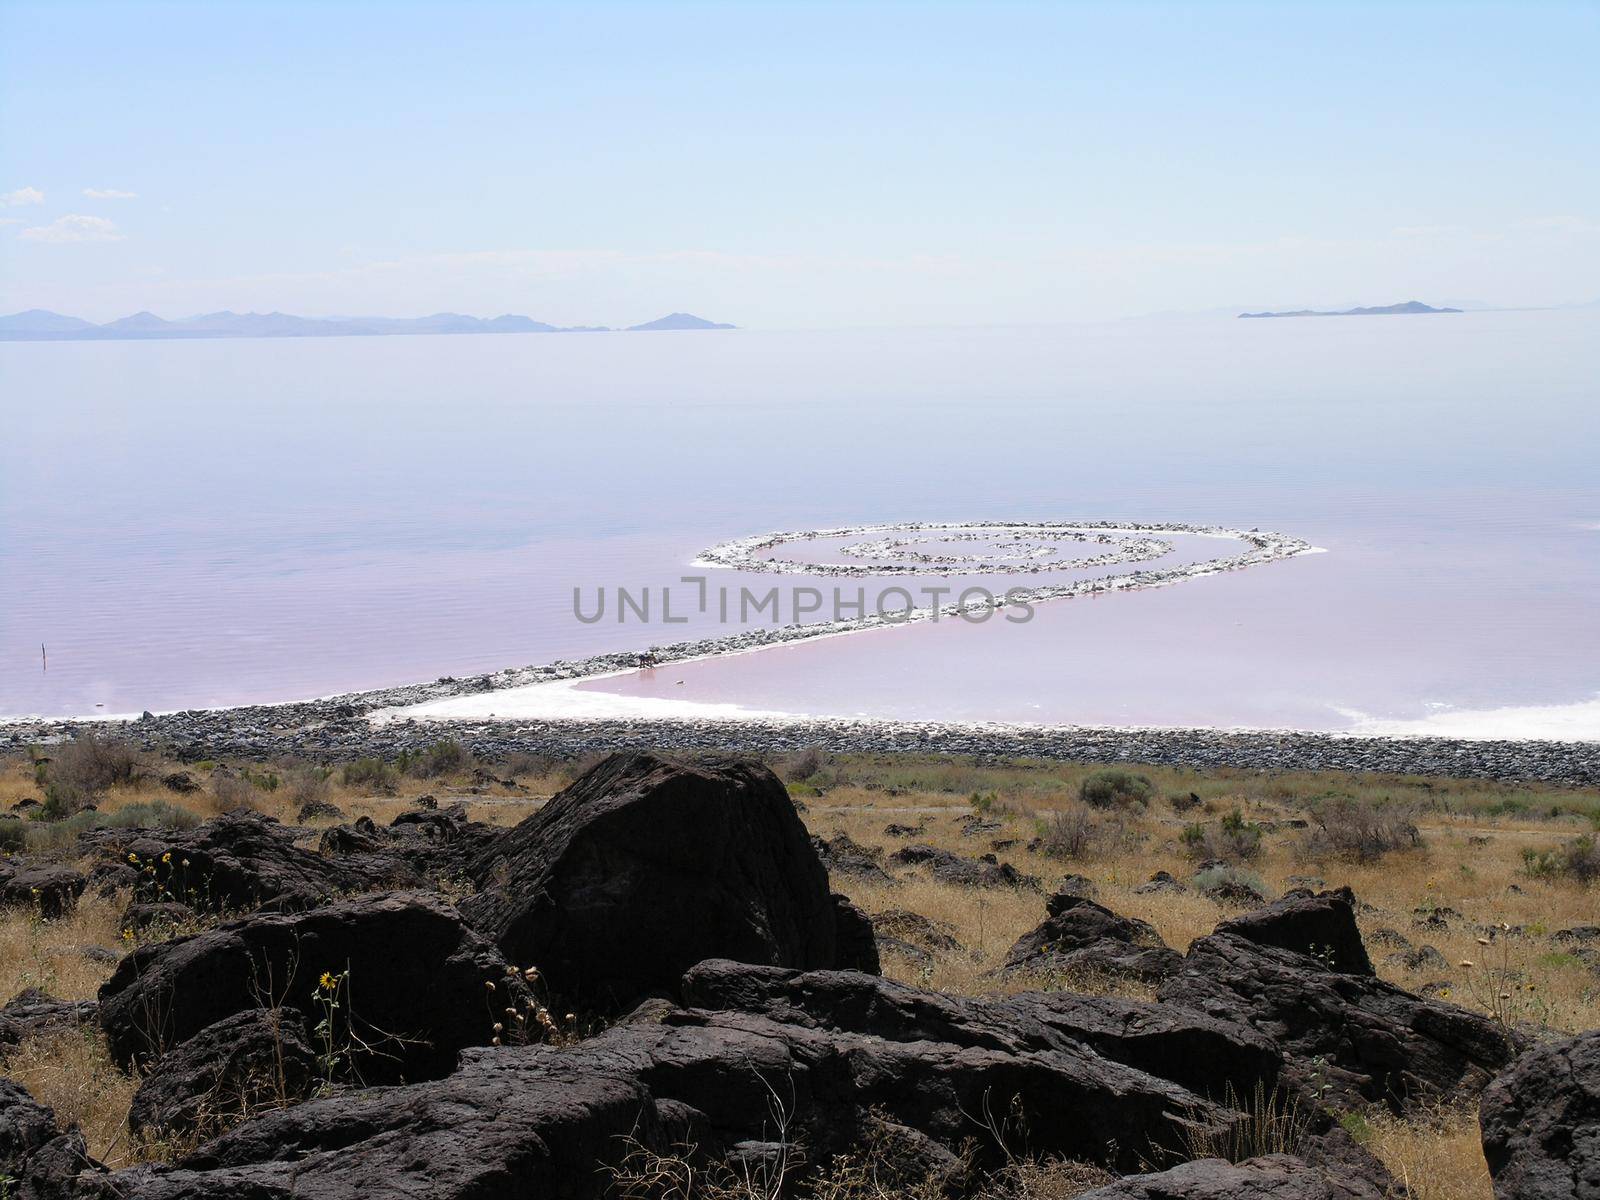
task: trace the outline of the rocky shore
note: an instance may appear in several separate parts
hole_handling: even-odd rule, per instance
[[[488,676],[299,703],[153,715],[117,726],[118,732],[141,746],[195,758],[270,758],[288,756],[333,760],[368,755],[388,757],[424,749],[446,733],[482,760],[496,760],[517,752],[569,756],[631,748],[776,753],[812,748],[841,753],[924,753],[1274,770],[1338,770],[1534,782],[1580,787],[1600,786],[1600,743],[1357,737],[1292,731],[1120,728],[821,719],[741,720],[710,719],[467,721],[436,722],[382,715],[386,709],[495,688]],[[105,729],[107,722],[29,721],[0,726],[0,749],[66,739],[86,729]]]

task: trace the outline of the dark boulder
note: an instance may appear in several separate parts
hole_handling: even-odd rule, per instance
[[[1480,1109],[1483,1146],[1498,1200],[1597,1200],[1600,1196],[1600,1029],[1566,1040],[1536,1047],[1521,1056],[1483,1092]]]
[[[310,800],[303,804],[298,811],[296,820],[303,825],[313,820],[343,820],[345,814],[338,806],[327,801],[319,800]]]
[[[52,1110],[36,1102],[23,1087],[11,1079],[0,1077],[0,1194],[16,1200],[76,1200],[78,1172],[100,1170],[89,1158],[84,1138],[77,1129],[62,1131]]]
[[[1180,971],[1160,986],[1158,999],[1219,1016],[1248,1021],[1281,1047],[1291,1081],[1348,1108],[1379,1101],[1399,1110],[1413,1102],[1452,1102],[1474,1097],[1516,1052],[1514,1039],[1491,1019],[1445,1002],[1416,996],[1361,969],[1336,970],[1332,964],[1351,965],[1359,937],[1349,896],[1327,892],[1320,896],[1278,902],[1261,921],[1227,922],[1191,946]],[[1270,943],[1297,940],[1310,931],[1309,944],[1322,950],[1321,957]],[[1247,933],[1269,940],[1257,943]]]
[[[1348,887],[1318,894],[1285,899],[1223,922],[1216,927],[1215,933],[1237,935],[1259,945],[1276,947],[1315,957],[1331,969],[1347,973],[1372,974],[1372,968],[1355,919],[1355,897]]]
[[[462,1047],[486,1044],[502,1009],[523,999],[523,989],[497,950],[464,925],[458,913],[435,895],[396,893],[363,897],[297,913],[258,913],[195,935],[139,948],[127,956],[100,990],[100,1020],[114,1058],[123,1065],[151,1060],[224,1018],[249,1009],[280,1006],[299,1010],[313,1026],[327,1014],[324,975],[338,979],[337,1042],[351,1042],[350,1065],[356,1077],[368,1082],[436,1077],[451,1070]]]
[[[1087,1046],[1102,1056],[1215,1099],[1274,1091],[1281,1067],[1281,1055],[1267,1039],[1247,1025],[1152,1002],[1048,992],[981,998],[951,996],[851,972],[829,971],[803,972],[713,960],[695,966],[681,984],[685,1001],[696,1008],[754,1014],[788,1024],[833,1029],[899,1041],[928,1041],[1017,1052]]]
[[[72,912],[87,884],[86,877],[77,871],[58,865],[25,865],[0,863],[0,908],[30,908],[46,919],[58,918]]]
[[[873,923],[865,912],[844,895],[835,893],[832,897],[835,914],[835,964],[839,969],[857,971],[877,975],[881,968]]]
[[[1058,892],[1049,899],[1047,920],[1014,944],[1001,967],[1001,974],[1055,977],[1095,974],[1156,982],[1178,971],[1183,957],[1165,945],[1153,927],[1143,921],[1118,915],[1093,901],[1068,893]]]
[[[94,1023],[98,1007],[95,1001],[58,1000],[37,988],[27,988],[17,994],[0,1011],[0,1046],[14,1046],[28,1038],[61,1029]]]
[[[486,846],[469,870],[482,891],[462,903],[462,912],[515,962],[540,967],[556,993],[584,1008],[620,1011],[646,995],[672,988],[688,967],[710,956],[797,967],[827,967],[838,963],[837,916],[825,871],[782,785],[769,769],[755,762],[719,758],[692,762],[643,753],[613,754],[549,801],[544,808]]]
[[[254,1009],[232,1015],[202,1030],[161,1057],[142,1078],[127,1117],[132,1131],[155,1138],[209,1137],[252,1115],[298,1102],[311,1094],[317,1080],[317,1056],[312,1048],[304,1015],[296,1009]]]
[[[947,1165],[969,1141],[978,1168],[1001,1167],[1005,1157],[990,1137],[974,1137],[973,1114],[1020,1115],[1028,1120],[1033,1151],[1133,1170],[1153,1156],[1178,1154],[1193,1136],[1227,1137],[1235,1116],[1187,1091],[1101,1057],[1080,1045],[1023,1051],[918,1040],[905,1041],[788,1024],[744,1013],[677,1010],[618,1026],[566,1050],[543,1046],[468,1051],[459,1070],[439,1081],[328,1097],[264,1116],[215,1139],[172,1168],[135,1168],[108,1179],[125,1200],[159,1200],[293,1196],[325,1200],[383,1195],[449,1200],[550,1197],[583,1200],[605,1194],[630,1144],[664,1152],[688,1147],[701,1172],[786,1167],[795,1177],[859,1146],[864,1130],[890,1131],[925,1163]]]
[[[811,842],[830,877],[843,876],[887,886],[895,882],[881,864],[882,851],[863,846],[842,832],[829,839],[813,836]]]
[[[975,888],[1021,887],[1036,888],[1040,885],[1037,877],[1021,873],[1011,864],[998,861],[995,855],[987,854],[977,858],[967,858],[941,848],[925,844],[914,844],[895,851],[889,858],[893,862],[902,865],[926,865],[933,879],[955,886]]]
[[[318,851],[326,857],[362,864],[368,872],[381,876],[418,879],[434,883],[467,879],[472,860],[505,831],[497,827],[468,820],[464,806],[458,804],[446,809],[419,809],[398,814],[387,828],[364,816],[352,824],[324,829]]]
[[[417,883],[417,878],[386,863],[373,864],[329,858],[295,846],[296,830],[256,813],[240,812],[219,816],[189,830],[100,830],[95,840],[100,849],[138,870],[137,899],[149,901],[178,901],[212,911],[245,911],[266,905],[282,910],[311,908],[337,896]]]
[[[1134,888],[1134,894],[1144,895],[1153,894],[1183,894],[1189,889],[1165,870],[1157,870],[1147,882]]]
[[[162,781],[163,786],[169,790],[179,794],[192,794],[200,789],[188,772],[176,771],[163,776]]]
[[[1384,1200],[1388,1193],[1336,1170],[1327,1170],[1290,1155],[1274,1154],[1234,1163],[1218,1158],[1197,1159],[1158,1173],[1127,1176],[1111,1184],[1081,1193],[1077,1200]]]

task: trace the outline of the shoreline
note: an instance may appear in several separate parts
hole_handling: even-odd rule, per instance
[[[66,718],[0,717],[0,749],[45,744],[113,725],[142,747],[175,750],[180,756],[337,759],[418,751],[448,734],[485,759],[521,752],[567,756],[624,748],[775,753],[813,748],[840,753],[916,753],[1270,770],[1328,770],[1537,782],[1577,787],[1600,787],[1600,742],[1260,729],[1095,726],[814,717],[763,712],[729,715],[450,717],[407,712],[416,706],[534,686],[593,679],[907,623],[874,615],[853,620],[745,629],[732,634],[487,673],[295,701],[171,712]],[[1252,547],[1244,554],[1160,570],[1103,576],[1064,586],[1020,590],[1030,603],[1101,591],[1156,587],[1319,551],[1302,540],[1263,531],[1174,524],[1072,522],[1051,525],[1069,529],[1113,528],[1239,538]],[[814,534],[768,534],[723,545],[749,551],[762,541],[882,531],[886,526],[860,526]],[[911,621],[961,616],[985,604],[912,609]],[[733,566],[700,558],[696,565]],[[929,528],[910,522],[895,529]]]
[[[111,724],[142,749],[164,749],[180,757],[265,759],[295,757],[326,761],[417,752],[448,735],[478,757],[493,760],[521,752],[566,757],[629,748],[767,754],[817,749],[839,753],[947,754],[985,759],[1020,758],[1272,771],[1333,771],[1466,778],[1592,788],[1600,786],[1600,741],[1480,740],[1423,736],[1382,737],[1286,730],[1230,730],[1199,728],[1134,728],[822,718],[702,718],[483,720],[432,720],[379,714],[408,703],[495,690],[488,676],[310,701],[151,715],[132,720],[20,721],[0,724],[0,750],[48,744]]]

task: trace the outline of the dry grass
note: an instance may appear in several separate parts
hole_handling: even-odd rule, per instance
[[[1363,1140],[1407,1188],[1410,1200],[1492,1200],[1491,1180],[1482,1155],[1477,1117],[1474,1112],[1446,1111],[1403,1121],[1383,1113],[1370,1118]]]
[[[138,1082],[118,1069],[111,1060],[102,1034],[94,1025],[60,1030],[26,1040],[0,1061],[4,1073],[24,1086],[39,1102],[53,1109],[63,1129],[74,1124],[82,1128],[91,1156],[113,1166],[125,1165],[137,1157],[126,1130],[127,1115]]]
[[[84,956],[83,947],[123,948],[119,919],[129,900],[125,893],[106,899],[89,892],[83,896],[72,914],[53,921],[40,920],[30,909],[0,910],[0,997],[8,998],[27,988],[38,988],[60,999],[92,999],[113,967]]]

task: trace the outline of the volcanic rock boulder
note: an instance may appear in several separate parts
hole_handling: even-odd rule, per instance
[[[47,920],[66,915],[73,910],[87,883],[85,876],[69,868],[52,864],[38,865],[0,862],[0,907],[31,908]]]
[[[472,860],[505,832],[494,826],[469,820],[463,805],[454,805],[447,809],[427,808],[404,812],[396,816],[388,827],[380,827],[367,818],[323,831],[318,848],[322,856],[359,863],[371,873],[399,878],[417,878],[435,882],[466,879]]]
[[[353,1091],[266,1115],[221,1136],[173,1168],[139,1168],[110,1176],[105,1194],[132,1200],[160,1200],[289,1196],[312,1200],[382,1196],[452,1200],[550,1197],[583,1200],[605,1194],[631,1143],[664,1152],[691,1146],[702,1170],[732,1163],[759,1172],[786,1155],[795,1173],[819,1166],[859,1145],[863,1130],[877,1128],[916,1148],[933,1172],[954,1166],[956,1150],[973,1138],[979,1167],[1002,1166],[1004,1151],[974,1123],[974,1114],[1026,1115],[1033,1150],[1135,1170],[1151,1158],[1180,1153],[1194,1136],[1226,1136],[1237,1116],[1159,1079],[1103,1058],[1079,1044],[1029,1050],[881,1037],[788,1024],[744,1013],[673,1010],[650,1022],[628,1022],[566,1049],[541,1046],[468,1051],[459,1070],[442,1080],[397,1088]]]
[[[1131,978],[1154,983],[1178,971],[1183,957],[1168,947],[1149,923],[1119,915],[1093,901],[1071,893],[1059,891],[1048,899],[1048,920],[1016,942],[999,971],[1006,975],[1069,976],[1087,973]]]
[[[1597,1200],[1600,1196],[1600,1034],[1599,1030],[1527,1051],[1483,1092],[1480,1111],[1483,1145],[1498,1200]]]
[[[894,879],[881,865],[882,852],[856,842],[842,831],[830,839],[812,837],[811,842],[830,877],[837,875],[865,880],[885,886],[893,885]]]
[[[0,1011],[0,1046],[16,1045],[26,1038],[55,1030],[95,1022],[97,1006],[95,1001],[69,1001],[57,1000],[37,988],[28,988],[18,993]]]
[[[1354,1200],[1358,1197],[1382,1200],[1384,1193],[1367,1186],[1365,1182],[1315,1167],[1298,1158],[1282,1153],[1233,1163],[1215,1157],[1191,1161],[1159,1173],[1131,1176],[1081,1194],[1077,1200]]]
[[[952,996],[848,971],[796,971],[716,960],[700,963],[685,976],[681,989],[686,1001],[697,1008],[759,1015],[787,1024],[830,1029],[908,1042],[921,1040],[1013,1052],[1088,1047],[1101,1056],[1214,1099],[1252,1095],[1258,1087],[1269,1095],[1277,1085],[1283,1060],[1277,1048],[1250,1026],[1169,1005],[1110,997],[1043,992],[981,998]]]
[[[62,1131],[52,1110],[36,1102],[25,1089],[11,1079],[0,1078],[0,1178],[5,1195],[20,1200],[65,1200],[78,1194],[74,1189],[74,1178],[83,1169],[97,1169],[88,1157],[85,1141],[79,1130]]]
[[[612,754],[474,859],[470,873],[482,890],[462,904],[463,913],[517,964],[538,966],[556,993],[585,1008],[620,1011],[647,995],[673,988],[685,969],[711,956],[793,967],[829,967],[839,961],[837,916],[826,873],[779,779],[760,764],[726,758],[692,762],[643,753]]]
[[[308,1096],[316,1081],[317,1063],[303,1014],[293,1009],[252,1009],[226,1018],[206,1028],[160,1058],[142,1079],[129,1111],[128,1126],[136,1133],[157,1137],[207,1136],[235,1124],[247,1115],[297,1102]]]
[[[1316,895],[1282,900],[1220,923],[1213,932],[1220,934],[1235,934],[1259,945],[1276,947],[1315,957],[1331,969],[1346,973],[1370,975],[1373,969],[1354,918],[1356,901],[1351,889],[1346,887]]]
[[[892,862],[902,865],[926,865],[934,879],[951,885],[976,888],[1021,887],[1038,888],[1039,878],[1019,872],[1012,864],[999,861],[993,853],[976,858],[967,858],[941,848],[925,844],[912,844],[896,851],[889,857]]]
[[[421,878],[392,861],[367,861],[324,856],[295,846],[295,831],[257,813],[240,812],[219,816],[189,830],[106,830],[95,835],[95,844],[137,870],[136,895],[139,900],[158,902],[177,901],[212,911],[248,911],[265,905],[282,911],[310,908],[344,894],[418,885]]]
[[[834,893],[831,897],[834,906],[835,922],[835,965],[841,969],[857,971],[875,975],[880,972],[881,966],[873,923],[866,913],[842,894]]]
[[[100,992],[100,1021],[118,1063],[148,1062],[232,1014],[264,1007],[297,1009],[312,1026],[325,1017],[330,996],[337,1000],[334,1041],[347,1052],[355,1076],[368,1083],[432,1078],[450,1071],[462,1047],[487,1044],[504,1007],[524,999],[524,989],[495,948],[467,927],[454,909],[432,894],[396,893],[363,897],[293,914],[259,913],[196,935],[139,948],[124,958]]]
[[[1247,1021],[1279,1045],[1286,1058],[1288,1078],[1347,1108],[1380,1101],[1398,1110],[1413,1101],[1448,1102],[1473,1097],[1511,1060],[1517,1048],[1511,1036],[1491,1019],[1439,1000],[1424,999],[1375,977],[1360,946],[1353,905],[1346,891],[1284,901],[1222,926],[1190,947],[1180,971],[1160,986],[1158,999],[1219,1016]],[[1283,947],[1282,942],[1300,945],[1303,937],[1311,953]]]

